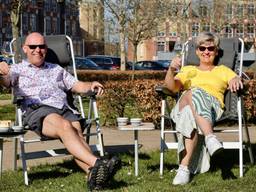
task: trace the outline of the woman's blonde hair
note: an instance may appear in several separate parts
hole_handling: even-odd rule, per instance
[[[196,38],[196,46],[198,47],[203,44],[207,42],[213,42],[215,47],[218,49],[219,49],[219,40],[218,36],[210,32],[203,32],[199,34]]]

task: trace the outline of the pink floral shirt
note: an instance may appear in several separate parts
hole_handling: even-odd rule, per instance
[[[24,98],[24,102],[22,102],[22,109],[25,111],[28,105],[35,104],[42,104],[47,105],[61,109],[65,105],[67,105],[66,91],[70,90],[77,81],[74,77],[59,65],[45,62],[41,67],[37,67],[31,64],[24,60],[19,64],[15,64],[11,65],[10,73],[11,85],[13,87],[14,95],[18,97],[21,96]]]

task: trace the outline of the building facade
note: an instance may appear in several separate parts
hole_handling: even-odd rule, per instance
[[[80,2],[79,7],[80,16],[79,14],[81,36],[83,40],[83,44],[84,50],[83,54],[84,56],[88,55],[99,54],[104,54],[104,6],[97,0],[84,0]]]
[[[225,0],[221,1],[203,0],[169,0],[170,7],[168,12],[165,13],[163,21],[157,27],[157,32],[156,36],[149,40],[143,42],[139,45],[137,55],[138,60],[157,60],[161,54],[180,50],[181,44],[189,38],[197,36],[202,31],[210,31],[216,33],[222,37],[242,37],[246,43],[248,51],[255,41],[256,33],[256,0]],[[132,52],[132,46],[128,50],[128,59],[132,60],[133,57]]]
[[[77,1],[67,0],[26,0],[28,1],[23,1],[21,13],[20,26],[20,35],[22,36],[26,35],[31,32],[37,31],[45,35],[65,34],[71,37],[73,41],[74,49],[76,55],[82,55],[82,47],[83,49],[81,38],[79,19],[79,12],[78,5]],[[12,38],[12,28],[10,15],[11,13],[11,4],[12,0],[0,0],[0,27],[1,31],[0,36],[0,47],[4,41],[10,41]]]

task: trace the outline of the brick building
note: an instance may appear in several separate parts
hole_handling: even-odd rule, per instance
[[[23,1],[21,15],[20,24],[21,28],[20,31],[20,35],[26,35],[31,32],[36,31],[46,35],[63,34],[67,34],[72,38],[74,46],[74,50],[77,55],[82,55],[82,45],[80,33],[79,14],[78,4],[77,1],[67,0],[26,0],[28,1]],[[11,12],[11,0],[0,0],[0,27],[1,31],[0,36],[0,47],[4,41],[10,41],[12,38],[12,29],[10,16]]]
[[[84,39],[83,43],[84,45],[84,55],[100,54],[104,54],[104,8],[101,3],[97,0],[83,0],[80,4],[79,9],[80,15],[79,15],[81,34],[82,39]]]
[[[159,55],[163,53],[168,53],[173,51],[181,45],[186,40],[190,37],[197,36],[200,31],[209,31],[217,33],[220,37],[228,37],[237,36],[243,38],[247,44],[248,50],[251,46],[256,36],[256,0],[232,0],[215,1],[209,0],[168,0],[170,7],[168,12],[163,15],[163,21],[157,27],[157,32],[156,36],[149,40],[144,41],[139,45],[137,55],[138,60],[154,60],[159,59]],[[132,46],[129,46],[128,51],[128,60],[132,60],[133,56],[132,50]]]

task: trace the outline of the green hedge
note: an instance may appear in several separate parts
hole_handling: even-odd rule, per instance
[[[103,124],[108,126],[116,124],[116,117],[128,116],[129,117],[142,117],[144,121],[149,121],[154,122],[157,127],[159,127],[160,121],[160,111],[161,105],[159,96],[155,93],[155,87],[159,84],[163,84],[163,80],[165,76],[166,72],[160,71],[161,72],[143,71],[135,71],[135,80],[131,80],[132,71],[127,71],[123,72],[119,71],[100,71],[95,73],[93,72],[85,72],[79,71],[79,78],[85,80],[97,80],[104,84],[105,88],[105,94],[100,98],[98,103],[101,117]],[[256,122],[256,80],[254,79],[248,81],[247,89],[246,89],[244,97],[246,113],[248,118],[248,121],[255,124]],[[172,105],[174,101],[171,100]]]
[[[103,124],[109,126],[116,124],[116,118],[121,116],[136,117],[142,117],[144,121],[154,122],[158,128],[160,121],[160,116],[161,100],[159,96],[155,93],[155,87],[160,84],[163,84],[163,80],[165,76],[166,72],[162,71],[123,71],[82,71],[78,71],[78,76],[80,80],[85,81],[98,81],[102,83],[105,87],[105,94],[99,98],[98,104],[101,118]],[[247,84],[244,99],[244,104],[249,122],[256,124],[256,79],[252,79]],[[1,93],[5,93],[9,91],[5,89],[1,89]],[[134,80],[131,80],[133,73],[134,75]],[[254,74],[249,74],[253,78]]]

